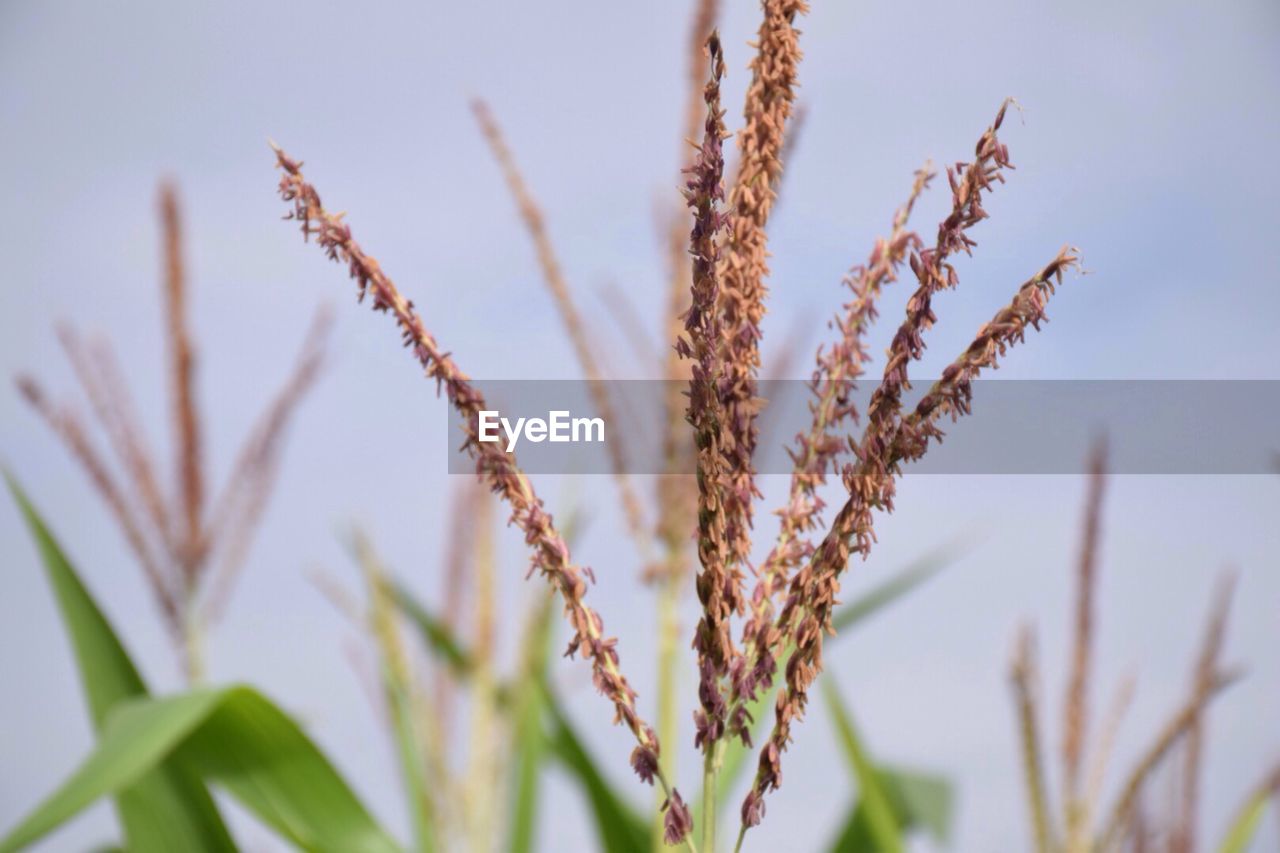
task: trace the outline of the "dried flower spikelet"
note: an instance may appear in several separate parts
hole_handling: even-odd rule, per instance
[[[194,386],[195,362],[194,349],[186,318],[187,298],[186,278],[182,255],[182,235],[176,190],[172,184],[163,184],[160,193],[160,210],[164,238],[165,304],[170,352],[170,369],[178,454],[178,490],[183,517],[182,543],[184,552],[180,555],[189,583],[194,583],[203,537],[201,522],[204,496],[202,442],[199,417],[196,410]]]
[[[759,825],[764,818],[766,809],[764,798],[754,790],[749,791],[741,807],[741,823],[744,828],[749,828]]]
[[[482,100],[474,99],[471,106],[483,134],[502,172],[526,228],[532,239],[544,281],[551,292],[578,361],[587,380],[591,403],[606,424],[619,423],[612,400],[603,381],[603,373],[588,339],[588,334],[555,251],[542,213],[518,168],[513,155],[488,105]],[[642,505],[629,477],[626,456],[622,441],[607,441],[606,448],[629,532],[642,552],[647,552],[650,539]]]
[[[174,532],[171,528],[167,504],[156,476],[150,450],[117,362],[114,351],[106,341],[99,339],[86,346],[70,324],[59,324],[57,336],[95,415],[103,427],[112,448],[123,465],[134,495],[149,519],[163,547],[174,551]]]
[[[1106,477],[1106,442],[1098,439],[1091,450],[1089,465],[1090,473],[1084,525],[1076,581],[1076,594],[1071,664],[1065,696],[1062,750],[1063,778],[1069,824],[1074,824],[1081,797],[1081,773],[1088,734],[1088,698],[1092,663],[1094,607],[1102,506]],[[1068,827],[1068,837],[1074,839],[1075,825]]]
[[[664,840],[667,845],[676,845],[682,842],[693,828],[693,821],[689,810],[678,791],[673,791],[664,805]]]
[[[851,493],[810,562],[792,580],[788,598],[776,622],[794,642],[795,649],[787,663],[770,736],[762,751],[753,791],[761,795],[778,785],[780,754],[790,742],[790,726],[805,713],[808,689],[822,668],[822,641],[830,629],[840,577],[854,551],[865,557],[873,544],[872,513],[876,508],[892,511],[894,484],[903,463],[923,457],[930,441],[943,437],[935,422],[946,412],[954,418],[969,411],[971,383],[983,369],[992,368],[1009,347],[1024,340],[1027,327],[1040,328],[1046,302],[1066,270],[1079,264],[1075,252],[1066,246],[1048,265],[1021,286],[1013,300],[980,329],[973,342],[946,370],[909,416],[884,440],[877,435],[875,422],[869,423],[857,451],[858,461],[846,467],[844,480]]]
[[[590,570],[576,566],[551,516],[511,454],[502,451],[496,443],[478,441],[477,427],[480,410],[487,408],[484,398],[427,330],[413,304],[404,297],[374,259],[363,252],[345,221],[325,210],[316,189],[305,180],[299,163],[275,146],[277,164],[283,173],[278,187],[282,199],[293,206],[287,217],[299,221],[305,239],[314,234],[328,258],[346,265],[349,275],[356,283],[360,297],[369,296],[374,310],[392,315],[407,348],[461,416],[465,438],[463,447],[475,460],[478,473],[511,508],[511,521],[522,533],[533,552],[530,571],[539,573],[561,594],[565,618],[573,632],[565,656],[581,653],[591,663],[594,685],[615,707],[615,722],[624,722],[645,754],[636,771],[651,767],[649,754],[660,755],[657,737],[636,711],[635,692],[620,671],[615,639],[606,637],[601,617],[584,602]],[[668,787],[659,768],[654,774],[666,791]]]
[[[750,603],[750,617],[743,629],[743,643],[753,661],[744,669],[744,678],[734,684],[737,701],[751,701],[760,689],[771,686],[782,633],[772,628],[775,600],[785,588],[792,572],[814,553],[809,537],[825,505],[816,492],[826,481],[827,473],[846,445],[838,436],[846,423],[857,420],[857,411],[850,399],[868,358],[863,337],[877,316],[876,303],[883,286],[894,281],[908,251],[919,247],[919,237],[906,228],[914,204],[933,176],[927,165],[915,173],[912,189],[905,203],[895,212],[889,237],[877,240],[867,262],[852,269],[844,281],[854,297],[830,323],[840,336],[834,344],[819,348],[810,387],[815,399],[810,404],[812,420],[809,432],[797,434],[794,447],[788,451],[794,464],[787,504],[775,513],[781,518],[778,540],[758,571]],[[750,738],[742,726],[732,726],[735,734]]]
[[[1036,645],[1034,632],[1030,626],[1024,626],[1019,630],[1009,673],[1017,715],[1018,738],[1022,768],[1037,850],[1058,849],[1048,806],[1046,775],[1041,752]]]
[[[695,480],[685,475],[694,469],[695,450],[685,417],[687,404],[684,388],[691,375],[691,364],[672,347],[667,349],[662,371],[666,380],[663,401],[662,444],[663,476],[657,484],[658,514],[655,533],[664,550],[663,561],[646,572],[646,581],[662,579],[672,584],[679,584],[688,572],[689,529],[694,525],[697,501]],[[691,168],[693,159],[700,147],[690,141],[697,137],[706,112],[704,90],[709,64],[705,43],[719,15],[719,0],[698,0],[691,25],[686,64],[687,90],[680,157],[683,169]],[[677,340],[684,334],[683,320],[690,304],[691,260],[684,205],[667,218],[666,239],[668,290],[664,315],[666,319],[665,340]]]
[[[1192,692],[1158,730],[1151,744],[1140,756],[1135,765],[1120,787],[1120,792],[1098,837],[1095,849],[1104,850],[1118,849],[1118,845],[1135,812],[1139,810],[1141,796],[1155,772],[1178,744],[1182,743],[1196,723],[1203,715],[1209,703],[1224,690],[1240,679],[1241,671],[1216,669],[1208,680],[1194,684]]]
[[[1205,734],[1206,725],[1205,714],[1200,713],[1189,727],[1184,750],[1178,823],[1173,834],[1172,853],[1186,853],[1195,849]],[[1207,691],[1222,667],[1221,660],[1231,603],[1236,583],[1236,573],[1229,571],[1218,579],[1193,674],[1193,689],[1197,692]]]
[[[729,546],[729,583],[726,590],[731,608],[740,614],[745,608],[742,567],[747,564],[751,548],[752,502],[758,495],[753,458],[758,435],[756,419],[762,403],[757,396],[757,378],[760,366],[759,342],[768,274],[767,225],[781,171],[781,157],[801,56],[794,19],[808,10],[804,0],[766,0],[744,108],[744,126],[738,136],[740,166],[729,197],[728,231],[720,264],[721,347],[726,371],[722,383],[725,402],[724,439],[731,463],[733,486],[725,495],[726,528]]]
[[[159,606],[167,628],[172,632],[177,631],[180,624],[180,612],[174,584],[164,572],[134,508],[112,475],[104,459],[90,439],[81,417],[69,408],[59,408],[52,403],[47,394],[33,377],[21,374],[15,381],[23,397],[61,441],[80,465],[119,526],[126,542],[141,566]]]
[[[957,252],[969,253],[976,244],[966,231],[989,216],[982,206],[982,194],[1004,180],[1002,169],[1011,167],[1007,149],[996,137],[1012,100],[1005,100],[991,125],[981,136],[975,147],[975,160],[970,164],[958,163],[946,171],[952,194],[952,209],[939,225],[934,247],[911,254],[910,266],[918,281],[918,287],[908,301],[905,318],[891,342],[881,385],[877,388],[868,404],[868,428],[863,440],[864,451],[873,458],[885,456],[885,443],[892,440],[900,418],[901,394],[911,387],[908,375],[908,364],[921,358],[924,350],[923,334],[937,321],[932,309],[932,297],[940,289],[956,287],[959,279],[949,259]]]
[[[936,424],[945,415],[953,421],[969,412],[972,398],[972,383],[984,369],[997,369],[999,359],[1015,344],[1023,342],[1028,328],[1039,330],[1042,323],[1047,321],[1046,305],[1067,271],[1079,268],[1078,250],[1065,245],[1051,262],[1021,285],[1014,298],[981,328],[965,352],[943,370],[941,375],[900,428],[896,441],[896,454],[900,459],[913,460],[923,455],[928,441],[941,439],[943,434]]]
[[[275,483],[288,427],[302,401],[318,380],[324,361],[333,316],[326,306],[317,310],[307,332],[292,372],[245,440],[226,484],[213,505],[199,557],[207,561],[215,545],[219,552],[213,572],[205,584],[208,590],[204,597],[204,611],[207,622],[216,621],[224,612]],[[208,567],[202,563],[200,572],[204,573]]]
[[[697,744],[707,749],[723,732],[725,709],[719,682],[734,655],[730,627],[733,610],[726,564],[725,493],[731,486],[728,479],[729,465],[722,440],[724,429],[721,383],[724,368],[719,349],[719,319],[716,308],[719,284],[717,235],[723,220],[717,204],[723,199],[723,113],[718,92],[725,67],[718,34],[713,32],[707,40],[710,72],[704,95],[707,110],[703,141],[688,174],[684,195],[694,218],[689,240],[692,260],[691,305],[684,319],[684,334],[675,344],[680,355],[693,361],[686,418],[694,430],[698,498],[697,521],[697,548],[700,565],[695,587],[703,609],[693,643],[699,658],[701,712],[697,716]]]

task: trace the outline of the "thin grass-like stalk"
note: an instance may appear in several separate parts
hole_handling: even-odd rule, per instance
[[[501,811],[490,808],[493,794],[498,785],[497,737],[498,687],[496,667],[497,586],[491,497],[484,495],[477,505],[474,535],[475,552],[472,567],[474,586],[470,624],[470,650],[474,667],[471,674],[471,697],[467,777],[465,782],[466,822],[470,849],[484,851],[493,849],[493,841],[503,834],[496,822]]]
[[[196,574],[197,553],[203,538],[202,519],[204,491],[202,435],[195,394],[195,361],[194,348],[187,323],[187,303],[188,291],[182,251],[182,229],[176,189],[171,183],[161,185],[159,201],[163,236],[165,315],[167,319],[170,366],[170,381],[175,429],[177,458],[176,462],[179,503],[181,508],[181,532],[183,569],[192,585]]]
[[[286,430],[302,401],[317,381],[324,362],[326,344],[332,324],[331,312],[323,307],[316,312],[290,375],[246,439],[226,484],[215,502],[208,528],[210,542],[220,544],[220,557],[208,580],[201,619],[205,623],[216,621],[223,614],[278,475]]]
[[[1204,748],[1205,728],[1203,715],[1198,715],[1190,727],[1185,741],[1181,779],[1181,797],[1177,810],[1177,819],[1170,842],[1171,853],[1191,853],[1195,848],[1202,758]],[[1215,592],[1193,676],[1196,692],[1208,690],[1220,666],[1230,608],[1236,581],[1235,573],[1229,573],[1220,579]]]
[[[305,181],[300,164],[275,146],[277,163],[284,173],[278,186],[282,199],[293,207],[288,217],[300,222],[304,239],[316,234],[318,244],[332,260],[343,263],[356,283],[360,297],[370,296],[374,310],[391,314],[413,356],[462,417],[465,449],[477,463],[477,471],[512,510],[511,522],[522,531],[533,552],[531,571],[540,573],[561,596],[565,617],[574,633],[565,655],[583,654],[590,661],[597,690],[615,706],[615,721],[625,724],[638,743],[632,754],[632,767],[644,782],[656,781],[667,792],[669,810],[678,816],[674,822],[668,814],[668,826],[685,824],[678,814],[684,804],[661,770],[658,760],[661,748],[656,735],[635,709],[635,692],[620,671],[615,639],[604,636],[603,619],[583,601],[591,571],[573,564],[569,550],[532,485],[511,456],[492,443],[478,442],[477,429],[479,412],[486,407],[484,398],[448,354],[441,350],[416,311],[372,257],[365,255],[342,218],[326,211],[315,188]],[[680,836],[692,850],[693,842],[686,831]]]
[[[1111,850],[1120,841],[1137,806],[1139,798],[1150,776],[1178,743],[1187,735],[1209,702],[1238,679],[1239,673],[1217,671],[1208,683],[1197,684],[1194,691],[1159,730],[1152,743],[1141,756],[1121,786],[1119,795],[1100,834],[1097,844],[1098,850]]]
[[[82,418],[69,407],[56,408],[36,381],[28,376],[19,376],[16,383],[23,397],[45,421],[53,433],[58,436],[84,470],[93,486],[121,528],[126,541],[142,568],[161,610],[165,623],[171,634],[178,635],[181,619],[179,602],[171,580],[164,572],[145,535],[136,514],[88,436]]]
[[[1093,822],[1101,801],[1107,768],[1115,748],[1115,744],[1122,721],[1132,702],[1135,688],[1135,679],[1129,676],[1120,685],[1114,697],[1095,744],[1091,751],[1086,785],[1080,806],[1080,823],[1085,829],[1082,836],[1086,850],[1091,842],[1089,834],[1093,828]]]
[[[603,383],[604,376],[588,338],[587,332],[555,251],[542,214],[515,162],[514,157],[490,108],[483,100],[472,100],[472,109],[483,134],[503,174],[524,223],[533,241],[544,281],[551,292],[578,361],[586,377],[593,405],[605,423],[618,424],[607,388]],[[627,461],[622,440],[606,441],[606,449],[620,497],[628,530],[640,550],[642,561],[647,564],[650,560],[651,542],[650,530],[643,507],[627,472]]]
[[[443,562],[445,570],[442,593],[443,608],[440,617],[446,629],[453,635],[457,635],[460,629],[459,621],[466,597],[471,590],[471,580],[476,552],[476,521],[487,498],[483,485],[477,478],[467,477],[454,487]],[[437,748],[442,754],[451,740],[456,701],[457,681],[449,665],[439,664],[435,672],[431,692],[432,703],[438,724],[436,728],[439,739]]]
[[[310,333],[297,370],[246,443],[237,468],[214,507],[208,507],[202,450],[204,430],[195,398],[195,349],[187,322],[188,285],[182,254],[182,231],[176,191],[172,184],[161,184],[158,204],[163,241],[163,289],[174,431],[175,464],[173,493],[167,495],[112,347],[100,339],[87,346],[68,324],[59,328],[59,339],[125,477],[121,487],[89,438],[83,421],[71,409],[55,409],[32,379],[19,378],[23,394],[77,458],[120,527],[158,603],[186,679],[193,684],[204,677],[203,644],[206,625],[222,608],[233,577],[244,564],[252,534],[262,515],[281,458],[284,428],[314,379],[328,322],[319,316]]]
[[[1102,507],[1106,481],[1106,443],[1099,439],[1090,453],[1088,492],[1077,575],[1071,664],[1065,699],[1062,751],[1064,812],[1066,817],[1066,849],[1070,853],[1083,850],[1087,844],[1088,829],[1084,812],[1082,777],[1085,744],[1088,738],[1088,702],[1093,646],[1095,597]]]
[[[388,719],[393,730],[399,768],[404,785],[416,849],[428,853],[436,849],[435,811],[425,776],[424,738],[418,727],[421,716],[413,677],[397,618],[387,575],[367,536],[361,530],[355,530],[353,543],[354,551],[363,573],[368,601],[368,627],[378,649],[382,689],[381,693]]]
[[[653,342],[646,330],[641,327],[639,320],[639,312],[630,294],[614,280],[608,280],[598,288],[598,297],[610,317],[626,339],[636,361],[645,365],[658,365],[661,360]]]
[[[72,326],[63,323],[58,329],[58,337],[84,393],[116,454],[123,464],[137,500],[148,516],[157,535],[165,539],[164,545],[170,545],[171,520],[156,476],[149,446],[143,434],[112,348],[103,340],[86,347]]]
[[[1039,695],[1034,635],[1030,627],[1025,626],[1019,633],[1010,674],[1017,713],[1021,763],[1032,821],[1035,850],[1039,853],[1049,853],[1057,848],[1056,834],[1050,816],[1045,768],[1040,746]]]

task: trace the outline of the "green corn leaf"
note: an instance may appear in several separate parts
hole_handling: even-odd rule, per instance
[[[601,848],[612,853],[646,853],[651,847],[647,822],[638,816],[614,790],[589,753],[548,685],[544,685],[544,696],[551,723],[550,745],[551,753],[582,789],[589,801]]]
[[[900,825],[905,831],[923,830],[929,833],[938,844],[944,845],[949,842],[954,803],[953,788],[948,780],[935,774],[909,770],[898,767],[881,765],[879,771]]]
[[[37,511],[13,478],[5,471],[5,479],[35,540],[75,656],[93,727],[99,733],[110,713],[123,701],[148,696],[146,685],[118,637]],[[115,803],[129,850],[139,853],[180,849],[196,851],[228,851],[236,848],[206,787],[188,769],[167,761],[136,777],[133,784],[115,791]]]
[[[367,536],[357,528],[353,533],[351,546],[364,578],[369,605],[367,628],[375,641],[379,657],[383,696],[390,721],[415,848],[420,853],[432,853],[435,849],[434,805],[427,787],[424,773],[426,758],[419,722],[419,708],[396,622],[396,609],[384,570]]]
[[[1263,789],[1253,795],[1228,830],[1219,849],[1221,853],[1245,853],[1249,850],[1270,798],[1276,795],[1274,791]]]
[[[887,793],[898,824],[905,833],[921,830],[928,831],[939,845],[945,845],[949,837],[953,803],[953,796],[950,783],[938,776],[883,765],[878,768],[883,790]],[[835,853],[878,853],[866,830],[867,817],[862,813],[863,807],[860,802],[850,808],[849,812],[841,823],[834,842],[827,848]]]
[[[963,541],[957,541],[942,546],[921,556],[849,604],[841,608],[833,615],[832,623],[837,635],[870,617],[933,577],[958,559],[968,547]]]
[[[388,579],[389,590],[396,606],[420,635],[425,647],[439,658],[448,666],[455,677],[465,681],[474,667],[470,653],[463,647],[449,627],[416,598],[402,583]]]
[[[388,572],[387,582],[393,602],[418,633],[425,647],[448,666],[455,677],[464,682],[472,674],[474,663],[470,652],[449,627],[403,584],[390,577]],[[570,511],[566,516],[562,529],[562,534],[566,542],[572,544],[586,526],[586,517],[579,511]]]
[[[535,847],[541,773],[548,747],[545,720],[547,714],[542,687],[547,677],[547,665],[554,634],[554,597],[549,594],[541,597],[533,611],[522,646],[525,652],[518,678],[512,689],[513,700],[511,704],[515,758],[511,765],[513,805],[508,849],[514,853],[527,853]]]
[[[862,744],[851,715],[829,672],[822,682],[824,698],[836,730],[837,738],[858,784],[858,803],[856,807],[854,824],[855,846],[835,848],[839,850],[863,850],[878,853],[894,853],[903,849],[902,833],[888,793],[880,776]]]
[[[395,853],[399,846],[378,826],[325,757],[292,719],[252,688],[239,686],[220,689],[203,689],[156,699],[141,698],[122,703],[110,714],[96,749],[67,781],[0,842],[0,853],[17,850],[41,837],[98,800],[129,787],[169,759],[191,769],[201,778],[222,787],[250,812],[298,848],[310,851],[349,851]],[[189,849],[183,843],[173,849]]]
[[[830,675],[823,681],[824,695],[840,742],[858,785],[858,797],[829,848],[834,853],[881,853],[903,849],[903,840],[912,831],[927,830],[940,845],[948,841],[953,805],[952,788],[946,780],[934,775],[878,765],[872,761],[858,735],[851,715]]]

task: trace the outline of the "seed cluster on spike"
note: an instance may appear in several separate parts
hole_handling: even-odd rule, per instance
[[[676,845],[680,843],[686,838],[693,828],[693,820],[688,807],[681,797],[678,791],[674,791],[664,804],[664,840],[667,845]]]
[[[775,198],[775,187],[781,175],[781,158],[788,119],[791,115],[801,53],[795,19],[808,10],[803,0],[765,0],[755,56],[751,62],[752,77],[745,99],[744,126],[738,135],[740,166],[729,196],[728,232],[719,265],[720,289],[718,303],[722,319],[720,334],[725,374],[722,382],[725,405],[723,441],[730,459],[731,487],[724,493],[725,523],[728,545],[729,603],[736,614],[746,610],[742,584],[751,549],[752,503],[760,495],[755,483],[754,454],[758,436],[756,420],[762,404],[757,395],[757,377],[760,365],[759,343],[768,275],[767,223]]]
[[[778,679],[779,659],[787,648],[770,731],[760,748],[756,774],[740,810],[743,831],[764,819],[766,793],[779,787],[793,724],[805,715],[810,687],[823,668],[823,638],[830,633],[842,575],[855,553],[865,558],[874,544],[873,515],[893,510],[896,482],[904,468],[945,437],[939,423],[969,413],[973,381],[1044,320],[1046,303],[1066,271],[1079,265],[1075,251],[1067,247],[1017,291],[909,412],[903,409],[910,365],[924,355],[924,336],[934,323],[933,296],[959,283],[952,259],[976,246],[968,231],[988,216],[982,201],[1012,166],[998,135],[1010,102],[1005,102],[976,145],[973,160],[946,168],[952,204],[929,247],[907,227],[914,204],[933,176],[928,167],[917,171],[908,200],[896,211],[890,232],[844,280],[853,295],[832,322],[835,340],[817,352],[808,428],[796,436],[790,452],[794,468],[777,540],[758,570],[750,597],[743,592],[751,545],[753,502],[759,496],[752,459],[757,443],[759,342],[768,273],[767,225],[774,203],[800,58],[795,20],[808,9],[804,0],[762,0],[764,14],[746,98],[738,172],[726,191],[720,85],[725,65],[718,34],[706,39],[703,135],[685,179],[684,199],[691,213],[688,311],[682,312],[668,375],[688,375],[687,419],[696,463],[697,596],[702,609],[693,639],[699,670],[695,744],[706,754],[705,773],[713,787],[720,739],[734,736],[750,747],[748,704]],[[281,196],[293,205],[292,218],[350,273],[376,310],[392,314],[407,346],[463,418],[466,450],[474,458],[478,473],[511,507],[513,521],[534,551],[530,573],[538,572],[560,592],[573,634],[566,653],[589,659],[595,684],[636,739],[630,765],[642,781],[661,785],[662,835],[668,843],[691,842],[692,815],[678,791],[664,778],[657,737],[636,711],[636,695],[620,672],[616,640],[606,637],[600,616],[583,601],[592,571],[574,565],[551,517],[511,455],[477,437],[476,424],[485,400],[426,330],[418,314],[371,257],[364,254],[339,216],[328,214],[296,163],[277,148]],[[906,264],[917,281],[889,347],[881,382],[869,399],[860,436],[849,433],[859,417],[851,398],[867,364],[866,333],[877,316],[878,297]],[[825,508],[818,490],[837,469],[848,494],[820,539],[814,534]],[[677,550],[681,531],[662,524],[662,537]],[[744,617],[739,643],[734,643],[734,619]],[[672,460],[676,444],[668,434],[664,446]],[[542,227],[534,211],[531,230]]]
[[[749,662],[733,689],[736,707],[753,701],[760,690],[772,686],[782,634],[773,624],[775,599],[782,593],[793,571],[812,555],[814,547],[809,537],[826,505],[817,494],[845,444],[838,433],[858,417],[850,398],[868,359],[863,338],[878,314],[876,306],[881,287],[896,280],[898,271],[909,251],[920,249],[920,237],[906,228],[914,204],[933,176],[927,167],[917,171],[909,198],[895,213],[889,237],[877,241],[867,263],[855,266],[844,281],[854,297],[831,322],[840,335],[835,344],[818,350],[817,365],[810,387],[815,399],[810,404],[812,422],[808,432],[798,434],[790,454],[794,466],[787,504],[776,512],[781,522],[777,542],[757,572],[758,578],[751,597],[749,618],[742,631]],[[732,732],[750,747],[749,718],[739,716]]]
[[[763,795],[781,784],[781,756],[791,739],[791,726],[806,711],[808,689],[821,670],[823,637],[831,631],[831,619],[840,589],[839,578],[854,553],[867,556],[874,541],[872,517],[875,510],[892,511],[895,485],[903,464],[921,458],[931,441],[943,438],[937,422],[945,413],[955,418],[968,412],[972,380],[984,369],[992,368],[1009,347],[1023,340],[1028,326],[1038,329],[1048,297],[1065,270],[1078,264],[1075,254],[1066,248],[1019,290],[1011,302],[997,313],[909,415],[901,414],[901,396],[909,388],[908,365],[923,356],[923,334],[935,321],[930,299],[939,290],[956,286],[959,280],[949,258],[976,245],[966,230],[986,218],[981,195],[1003,180],[1002,169],[1011,168],[1006,147],[996,137],[1010,102],[1005,103],[976,146],[974,163],[959,163],[947,170],[953,208],[940,224],[934,247],[912,251],[909,263],[919,285],[907,303],[906,315],[890,345],[882,382],[872,395],[861,440],[849,439],[855,461],[845,467],[843,480],[850,493],[820,545],[791,580],[786,599],[775,624],[780,636],[765,638],[795,647],[785,666],[783,689],[779,691],[771,732],[760,752],[755,780],[741,808],[744,826],[753,826],[763,815]],[[756,665],[762,673],[769,671],[772,661],[757,654]]]
[[[719,347],[719,317],[717,311],[719,250],[716,237],[724,220],[718,205],[724,199],[722,142],[725,136],[719,90],[725,66],[718,36],[714,31],[707,42],[710,71],[704,94],[707,110],[703,140],[690,170],[683,195],[694,216],[690,240],[692,258],[691,305],[684,319],[684,334],[675,344],[680,355],[693,361],[686,418],[694,430],[698,498],[697,517],[697,548],[700,566],[695,585],[703,609],[693,642],[698,658],[700,710],[696,714],[697,746],[708,749],[724,732],[726,708],[720,685],[735,654],[730,629],[734,611],[732,583],[728,573],[725,494],[729,487],[729,461],[724,443],[723,364]]]
[[[461,415],[466,436],[463,447],[476,461],[477,473],[511,508],[511,522],[522,531],[533,552],[530,573],[538,572],[561,594],[565,617],[574,632],[565,655],[581,654],[591,662],[594,686],[614,705],[615,718],[632,732],[637,743],[630,760],[634,771],[647,783],[657,779],[667,788],[658,764],[660,746],[654,731],[636,712],[636,694],[620,671],[615,639],[605,636],[602,618],[584,602],[588,580],[594,580],[589,568],[575,566],[552,518],[511,454],[503,452],[496,444],[477,441],[478,413],[487,406],[483,397],[425,327],[413,304],[403,297],[375,260],[364,252],[352,237],[351,229],[340,217],[326,212],[315,188],[304,179],[300,163],[276,148],[277,162],[283,173],[279,186],[281,198],[294,206],[287,218],[299,220],[305,239],[313,234],[330,259],[346,264],[350,277],[356,281],[361,299],[371,294],[373,310],[392,314],[404,340],[425,371]]]

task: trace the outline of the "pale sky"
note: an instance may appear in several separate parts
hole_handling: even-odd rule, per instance
[[[64,397],[74,390],[52,330],[63,318],[115,341],[153,437],[167,424],[154,196],[162,175],[182,186],[203,406],[212,416],[211,468],[225,473],[241,437],[286,371],[316,304],[335,304],[334,362],[296,423],[280,483],[228,618],[211,640],[212,677],[258,684],[304,721],[378,815],[407,838],[392,752],[346,652],[358,639],[306,579],[315,566],[352,579],[338,536],[355,520],[365,524],[400,575],[430,599],[438,587],[448,493],[444,410],[384,319],[355,304],[352,286],[280,217],[268,136],[307,163],[309,175],[471,375],[490,379],[575,378],[577,368],[515,212],[466,106],[471,95],[488,97],[542,206],[569,277],[599,340],[620,340],[596,293],[609,280],[627,290],[658,346],[663,265],[653,221],[675,192],[687,3],[85,4],[12,0],[0,7],[0,255],[0,458],[29,489],[157,689],[177,688],[178,676],[141,579],[113,525],[68,456],[19,400],[7,377],[30,369]],[[1002,133],[1017,168],[991,197],[974,258],[960,261],[961,289],[941,297],[922,377],[935,370],[1066,241],[1081,247],[1090,275],[1070,280],[1050,306],[1051,323],[1010,356],[1000,376],[1024,378],[1278,378],[1276,240],[1280,191],[1280,8],[1271,2],[815,3],[804,24],[801,98],[810,111],[775,222],[766,357],[797,327],[809,352],[841,297],[840,276],[887,226],[919,163],[964,160],[1006,95],[1024,105]],[[957,851],[1023,850],[1028,840],[1005,672],[1015,630],[1024,619],[1038,624],[1052,732],[1064,680],[1069,592],[1083,489],[1079,477],[908,477],[871,560],[849,572],[848,595],[953,536],[980,533],[983,542],[940,579],[853,637],[832,641],[826,654],[877,758],[945,772],[958,786]],[[1216,839],[1242,794],[1280,754],[1279,477],[1118,477],[1108,496],[1099,608],[1098,714],[1123,676],[1137,672],[1137,695],[1115,758],[1123,768],[1184,693],[1213,578],[1227,564],[1243,573],[1226,648],[1249,673],[1212,711],[1202,827]],[[68,648],[31,544],[10,501],[0,498],[0,676],[0,829],[9,827],[73,768],[92,743]],[[600,576],[591,596],[614,633],[644,709],[653,683],[652,593],[638,584],[607,478],[542,477],[536,484],[556,512],[588,504],[596,515],[577,556]],[[786,758],[785,782],[752,840],[758,849],[811,849],[831,835],[852,786],[817,701]],[[624,766],[630,746],[574,661],[556,668],[577,719],[623,791],[650,802]],[[576,792],[555,781],[542,831],[557,849],[586,849],[594,840]],[[741,103],[756,4],[732,3],[723,21],[729,105]],[[513,627],[533,594],[517,535],[504,534],[503,605]],[[115,837],[110,811],[101,807],[44,843],[44,850],[79,849]],[[949,201],[940,180],[914,220],[926,234]],[[879,355],[906,296],[890,292],[871,350]],[[649,376],[620,345],[607,355],[616,376]],[[691,726],[681,754],[680,785],[695,788]],[[764,532],[785,480],[772,477],[759,513]],[[275,849],[265,833],[249,826],[239,836],[252,849]]]

